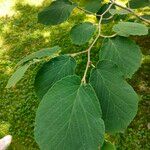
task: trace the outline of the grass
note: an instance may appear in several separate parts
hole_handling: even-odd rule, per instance
[[[14,71],[16,65],[18,61],[28,54],[41,49],[45,47],[51,47],[55,45],[59,45],[63,49],[62,53],[69,53],[84,50],[87,46],[87,44],[81,47],[72,45],[69,36],[69,32],[74,23],[82,22],[85,18],[84,14],[78,14],[76,17],[76,11],[68,21],[61,25],[53,27],[46,27],[37,23],[37,14],[42,8],[48,4],[48,1],[44,1],[43,5],[29,5],[28,1],[23,3],[15,1],[14,9],[15,13],[12,15],[4,17],[1,16],[0,23],[0,96],[0,137],[4,136],[5,134],[9,134],[13,135],[13,142],[10,149],[17,150],[37,150],[38,148],[33,136],[34,124],[35,113],[38,106],[39,102],[35,94],[33,85],[34,83],[34,78],[38,69],[40,68],[40,64],[32,66],[25,75],[25,77],[13,88],[9,89],[5,89],[5,87],[9,78]],[[117,146],[118,150],[146,150],[150,149],[150,146],[148,142],[150,136],[147,125],[150,118],[148,110],[148,106],[150,105],[149,98],[150,98],[149,91],[149,70],[150,72],[149,64],[150,60],[148,56],[149,45],[147,36],[140,38],[135,38],[135,39],[142,49],[143,53],[148,61],[144,61],[144,63],[138,72],[134,76],[132,80],[130,81],[132,85],[141,97],[138,114],[127,130],[123,133],[111,136],[111,140],[115,142]],[[86,56],[84,55],[78,58],[78,62],[79,66],[77,70],[78,74],[83,74],[84,68],[85,68]],[[97,44],[93,49],[94,52],[92,54],[94,63],[97,59],[97,57],[95,54],[99,49],[99,44]]]

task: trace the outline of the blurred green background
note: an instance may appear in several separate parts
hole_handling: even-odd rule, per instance
[[[33,137],[35,113],[38,106],[39,102],[35,94],[33,85],[35,76],[37,71],[41,65],[37,64],[31,67],[27,72],[22,80],[13,88],[9,89],[5,89],[8,80],[14,71],[18,61],[28,54],[39,50],[43,48],[58,45],[63,49],[63,53],[70,53],[84,50],[89,45],[87,44],[81,47],[72,45],[69,36],[69,31],[74,24],[87,20],[94,20],[90,17],[86,17],[82,12],[80,14],[76,9],[68,21],[58,26],[48,27],[37,23],[37,13],[51,2],[48,0],[0,0],[0,138],[7,134],[11,134],[13,137],[13,141],[10,149],[15,150],[38,150],[38,147]],[[140,46],[143,53],[143,60],[142,65],[138,72],[134,76],[130,82],[140,97],[139,110],[137,115],[127,130],[122,133],[110,136],[109,139],[116,144],[118,150],[150,150],[150,122],[150,113],[149,109],[150,103],[150,86],[149,88],[150,80],[150,46],[149,42],[150,38],[146,35],[141,37],[133,37]],[[78,62],[79,66],[77,70],[79,74],[82,74],[84,70],[86,61],[86,56],[84,55],[78,58]],[[97,62],[97,57],[96,52],[99,52],[101,39],[100,39],[98,43],[94,46],[92,54],[93,58],[93,62]],[[103,31],[109,34],[111,26],[104,25]]]

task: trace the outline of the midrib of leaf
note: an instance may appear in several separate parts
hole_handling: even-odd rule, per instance
[[[47,129],[46,128],[47,132],[51,126],[58,120],[60,116],[62,116],[65,111],[66,113],[66,110],[67,110],[71,107],[72,103],[69,107],[68,105],[68,109],[67,107],[66,109],[63,113],[60,113],[62,114],[58,116],[54,122],[53,120],[53,122],[50,127],[49,125]],[[52,136],[54,137],[49,141],[53,141],[59,132],[64,128],[67,123],[65,123],[61,128],[55,135],[56,136]],[[49,113],[49,111],[53,110],[51,109],[53,108],[49,109],[46,113],[47,115],[43,114],[45,115],[44,119]],[[76,93],[76,91],[67,96],[67,97],[71,97],[70,96]],[[61,101],[64,99],[66,99],[66,97],[62,98],[61,97]],[[56,104],[60,101],[58,101],[53,107],[56,105],[58,105]],[[53,113],[55,113],[54,111]],[[56,112],[56,109],[55,110]],[[69,121],[68,120],[68,122],[69,122]],[[37,135],[38,135],[38,134],[37,133]]]
[[[124,69],[125,67],[122,57],[121,59],[121,57],[119,52],[116,46],[112,41],[113,40],[109,40],[117,53],[120,61],[122,62],[123,66]],[[113,60],[112,59],[112,61],[113,61]]]
[[[56,104],[51,107],[51,109],[50,109],[45,113],[48,114],[49,114],[49,110],[50,112],[55,106],[56,105],[60,102],[58,101]],[[67,98],[76,93],[76,91],[66,97],[60,99],[62,100]],[[45,119],[47,117],[46,114],[45,117],[42,118]],[[54,122],[54,124],[56,120],[57,122],[57,118]],[[70,85],[70,87],[71,87],[71,86]],[[74,86],[73,85],[73,87],[74,87]],[[56,110],[56,109],[55,108],[55,110]],[[53,111],[53,113],[54,113],[54,112]],[[59,116],[58,115],[58,117],[59,117]]]
[[[90,129],[91,129],[88,119],[86,114],[89,114],[94,118],[92,115],[93,114],[91,114],[85,110],[85,109],[82,102],[81,103],[81,99],[79,93],[80,91],[78,90],[82,90],[83,93],[87,95],[83,88],[81,86],[81,84],[78,89],[73,93],[71,95],[75,93],[76,93],[75,99],[72,105],[72,110],[71,112],[69,121],[63,125],[63,127],[54,135],[56,136],[51,139],[51,141],[54,140],[58,133],[68,124],[68,129],[67,127],[66,133],[64,137],[57,145],[57,148],[63,141],[64,140],[65,140],[71,127],[71,124],[73,115],[77,116],[76,115],[76,113],[74,113],[74,112],[76,108],[76,104],[77,102],[80,103],[80,107],[81,106],[84,113],[83,113],[85,117],[88,127],[89,132],[92,139],[94,140],[94,139],[93,137]],[[85,150],[84,144],[82,144],[84,149]],[[79,122],[77,118],[76,116],[77,123],[78,122]],[[81,136],[81,131],[79,135]],[[79,127],[78,125],[78,128],[80,131]],[[70,104],[69,108],[71,106]],[[62,115],[61,113],[60,117]],[[81,87],[82,89],[80,89]],[[93,102],[92,103],[93,105]]]

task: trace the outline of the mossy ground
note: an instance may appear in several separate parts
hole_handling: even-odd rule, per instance
[[[40,64],[37,64],[31,67],[22,80],[13,88],[9,89],[5,89],[5,87],[9,78],[14,71],[16,65],[19,60],[28,54],[46,47],[50,47],[56,45],[58,45],[63,48],[62,53],[71,53],[83,50],[86,50],[87,44],[81,47],[72,45],[69,36],[69,32],[73,24],[83,21],[85,18],[84,14],[78,14],[74,13],[68,21],[61,25],[53,27],[48,27],[38,24],[37,23],[37,14],[42,8],[48,4],[48,1],[44,1],[42,7],[40,6],[29,5],[26,3],[16,2],[14,9],[16,14],[13,16],[6,16],[0,18],[0,137],[4,136],[5,134],[9,134],[13,135],[13,141],[12,145],[10,149],[17,150],[37,150],[38,148],[33,136],[34,124],[35,113],[39,103],[34,91],[34,78],[36,73],[40,66]],[[139,70],[134,76],[130,82],[140,96],[139,109],[137,116],[125,132],[123,133],[111,136],[112,141],[116,141],[115,142],[119,150],[149,150],[150,146],[148,141],[150,141],[150,133],[148,130],[148,122],[150,118],[149,114],[150,98],[149,91],[150,93],[149,82],[149,74],[150,70],[149,66],[150,62],[149,53],[150,46],[148,37],[143,37],[141,38],[135,38],[137,42],[141,47],[146,59],[143,64]],[[85,66],[86,60],[86,56],[84,55],[78,58],[78,62],[79,66],[77,70],[78,74],[83,74]],[[96,53],[99,49],[99,44],[96,44],[93,49],[93,62],[97,62],[97,57]],[[105,29],[107,33],[109,29]]]

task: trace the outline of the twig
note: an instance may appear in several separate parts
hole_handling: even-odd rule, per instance
[[[78,53],[67,54],[72,57],[73,57],[77,56],[81,54],[87,53],[88,50],[84,50],[86,51],[76,52]]]
[[[78,9],[84,11],[85,13],[92,14],[92,15],[96,16],[98,15],[92,12],[82,8],[82,7],[77,6]]]
[[[127,7],[125,7],[119,4],[114,1],[112,1],[114,4],[115,5],[125,10],[126,10],[131,13],[135,16],[141,20],[146,22],[146,23],[150,24],[150,21],[138,15],[131,9]]]
[[[86,13],[91,14],[95,16],[96,16],[96,14],[83,8],[79,6],[77,6],[78,9]],[[68,1],[71,2],[72,4],[75,3],[71,0]]]
[[[113,15],[107,18],[104,18],[102,19],[107,21],[113,18],[114,16]]]
[[[116,32],[115,34],[111,35],[106,36],[108,35],[102,35],[101,33],[100,37],[107,38],[111,38],[117,36]]]
[[[86,78],[88,70],[89,66],[90,68],[91,62],[90,53],[92,48],[97,41],[101,34],[101,23],[104,15],[109,11],[113,4],[113,2],[112,2],[104,13],[100,15],[100,18],[98,26],[98,33],[96,37],[88,49],[87,48],[88,58],[86,68],[81,82],[85,84],[86,84]]]
[[[88,71],[88,67],[89,68],[91,63],[90,54],[92,48],[98,39],[100,35],[101,27],[102,16],[101,15],[99,22],[99,30],[98,34],[95,39],[92,43],[88,49],[87,53],[88,51],[88,59],[85,71],[82,79],[82,83],[84,83],[85,85],[86,81],[86,76]]]

